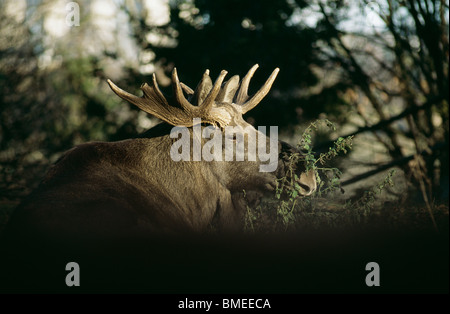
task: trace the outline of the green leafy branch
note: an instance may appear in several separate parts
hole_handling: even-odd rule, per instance
[[[331,160],[336,157],[341,153],[346,154],[352,147],[353,135],[346,138],[339,137],[330,148],[328,152],[320,154],[317,158],[313,150],[313,133],[317,131],[320,125],[324,125],[334,131],[337,129],[331,121],[325,119],[313,121],[304,131],[297,145],[297,149],[303,153],[293,153],[287,156],[287,170],[285,176],[276,180],[276,185],[275,198],[281,201],[277,207],[277,215],[286,228],[295,221],[295,217],[294,212],[300,192],[301,187],[298,183],[298,176],[295,172],[297,163],[301,162],[305,162],[306,171],[314,171],[316,174],[317,190],[316,194],[320,196],[331,192],[340,187],[341,170],[334,168],[322,167],[326,162]],[[287,194],[288,200],[281,199],[283,192]],[[322,176],[328,179],[323,181]]]
[[[368,217],[370,213],[373,208],[378,195],[380,195],[388,186],[393,187],[394,185],[393,178],[396,172],[395,168],[394,170],[390,170],[386,176],[383,181],[374,186],[369,190],[364,192],[361,198],[353,202],[348,202],[346,205],[347,209],[353,213],[359,223],[362,217]]]

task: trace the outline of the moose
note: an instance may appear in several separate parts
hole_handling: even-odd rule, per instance
[[[207,69],[195,90],[180,82],[175,67],[171,77],[173,96],[167,97],[162,93],[153,74],[151,85],[144,83],[141,87],[144,96],[139,97],[122,90],[111,81],[107,81],[114,93],[162,122],[135,138],[114,142],[92,142],[79,145],[66,152],[50,169],[38,187],[15,211],[10,220],[8,230],[36,234],[83,236],[102,236],[156,232],[160,233],[203,232],[213,226],[220,230],[236,230],[242,225],[246,201],[257,202],[263,196],[274,192],[277,178],[287,175],[287,154],[298,151],[288,144],[277,140],[277,163],[274,171],[260,171],[260,167],[264,162],[258,157],[253,160],[248,159],[248,149],[244,151],[244,160],[202,160],[174,161],[170,153],[173,145],[178,139],[170,134],[174,127],[184,127],[193,141],[196,127],[209,127],[219,131],[220,136],[227,137],[226,133],[220,131],[227,127],[239,127],[241,134],[235,134],[227,141],[250,140],[270,142],[269,137],[257,130],[243,119],[243,115],[260,103],[270,89],[279,71],[275,69],[265,83],[252,97],[248,96],[249,83],[257,68],[256,63],[241,80],[237,74],[224,83],[227,72],[223,70],[213,84]],[[316,188],[316,174],[312,171],[306,171],[306,165],[301,162],[295,166],[301,195],[310,195]],[[200,145],[206,145],[206,139],[200,138]],[[251,130],[257,134],[256,138],[250,136]],[[244,189],[248,199],[243,198]]]

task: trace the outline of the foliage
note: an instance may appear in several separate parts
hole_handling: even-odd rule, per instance
[[[311,222],[317,228],[358,225],[369,222],[374,215],[373,210],[378,200],[382,199],[381,193],[394,185],[393,178],[396,172],[395,168],[389,171],[383,181],[366,190],[361,197],[355,200],[348,200],[333,204],[334,208],[333,213],[327,210],[331,206],[317,201],[328,199],[332,202],[335,198],[333,191],[342,190],[340,183],[340,177],[343,173],[336,167],[326,167],[326,162],[347,153],[352,147],[352,137],[345,138],[338,138],[328,152],[315,154],[312,149],[312,142],[313,132],[318,129],[320,124],[334,130],[334,124],[327,119],[314,121],[306,128],[298,142],[298,147],[303,153],[292,153],[289,157],[287,165],[288,169],[285,176],[277,180],[277,187],[275,193],[275,201],[267,201],[253,209],[249,205],[245,214],[245,230],[252,232],[264,230],[269,231],[280,228],[285,231],[297,228],[302,224],[302,219]],[[313,195],[305,197],[299,195],[300,187],[297,182],[298,177],[295,171],[297,162],[306,162],[308,170],[316,171],[317,190]],[[277,227],[271,227],[267,225],[267,221],[273,221],[273,215],[274,209],[276,213]],[[268,216],[272,218],[264,219]]]
[[[368,217],[369,217],[377,199],[380,195],[388,186],[392,187],[394,186],[393,177],[396,171],[391,169],[384,180],[373,187],[371,189],[364,192],[363,196],[355,201],[350,201],[345,204],[346,212],[350,213],[349,217],[354,217],[355,221],[360,224],[361,220],[367,221]]]
[[[328,120],[324,119],[311,122],[302,135],[297,145],[297,149],[303,153],[294,153],[289,156],[287,166],[288,170],[286,176],[277,180],[276,198],[280,199],[281,195],[287,188],[290,197],[297,198],[300,187],[296,181],[298,181],[298,176],[295,172],[295,165],[303,161],[306,165],[306,171],[312,171],[316,172],[317,188],[317,194],[321,196],[335,190],[339,184],[339,178],[342,173],[338,168],[321,167],[328,161],[336,157],[341,153],[347,154],[348,150],[352,148],[352,136],[345,138],[340,137],[335,141],[333,146],[329,148],[328,152],[319,154],[317,158],[313,150],[312,139],[312,132],[318,129],[318,124],[324,124],[330,128],[335,129],[334,124]],[[329,182],[324,181],[322,177],[330,178]],[[332,172],[331,178],[327,173]]]
[[[324,124],[329,128],[335,129],[334,124],[328,120],[324,119],[315,121],[310,124],[303,133],[297,145],[297,149],[303,153],[293,153],[289,156],[286,175],[277,180],[277,186],[275,196],[280,202],[277,208],[278,217],[286,228],[295,222],[295,211],[301,188],[298,183],[298,174],[296,174],[296,165],[300,162],[306,162],[306,171],[314,171],[316,174],[317,190],[314,197],[321,197],[332,192],[339,187],[339,180],[342,173],[338,168],[332,167],[322,167],[328,159],[330,160],[342,153],[346,154],[348,149],[351,149],[352,143],[352,136],[345,139],[339,138],[335,142],[333,147],[330,147],[328,152],[322,153],[316,158],[313,148],[312,139],[313,131],[318,129],[320,124]],[[283,192],[287,194],[288,198],[287,200],[282,199]]]

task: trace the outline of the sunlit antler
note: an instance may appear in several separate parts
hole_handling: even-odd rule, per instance
[[[144,95],[140,97],[131,94],[119,88],[111,80],[107,80],[112,90],[120,97],[128,101],[137,106],[142,110],[173,125],[184,126],[192,126],[194,118],[199,118],[204,122],[224,127],[229,124],[232,118],[231,111],[227,109],[226,104],[231,105],[232,102],[240,106],[239,112],[243,114],[255,107],[264,97],[270,89],[279,71],[277,67],[263,86],[253,97],[248,100],[248,86],[251,79],[259,65],[255,65],[248,72],[239,85],[239,76],[234,76],[224,84],[222,84],[228,72],[223,69],[213,85],[209,74],[209,70],[206,70],[202,78],[195,91],[186,85],[180,82],[178,76],[176,68],[172,71],[172,85],[174,92],[174,98],[169,100],[163,95],[158,86],[155,75],[152,76],[152,86],[145,83],[141,87]],[[189,100],[185,98],[184,92],[188,95]]]
[[[259,65],[255,64],[248,72],[245,76],[242,81],[238,92],[235,97],[235,103],[241,105],[242,105],[242,114],[244,114],[255,107],[265,97],[269,91],[279,71],[279,68],[276,68],[272,73],[261,89],[249,100],[247,102],[248,97],[248,91],[249,83]]]

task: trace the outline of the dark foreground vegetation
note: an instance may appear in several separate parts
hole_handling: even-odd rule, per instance
[[[325,199],[315,199],[320,206],[313,210],[304,209],[296,213],[292,224],[287,228],[276,213],[276,208],[272,207],[270,216],[268,203],[262,203],[258,216],[254,215],[252,226],[240,233],[224,235],[215,233],[213,229],[207,234],[189,234],[131,238],[113,238],[101,240],[35,239],[3,239],[0,278],[0,292],[5,293],[180,293],[422,293],[449,293],[449,267],[448,206],[435,206],[433,210],[437,231],[433,225],[426,208],[407,205],[386,204],[363,215],[357,215],[348,208],[339,208]],[[68,262],[76,262],[80,265],[81,283],[79,287],[66,287],[65,279],[68,273],[65,269]],[[376,262],[380,267],[381,287],[368,287],[364,281],[368,272],[364,269],[369,262]]]

